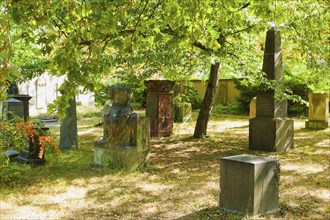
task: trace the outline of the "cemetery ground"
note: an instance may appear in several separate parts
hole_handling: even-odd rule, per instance
[[[151,139],[151,152],[148,165],[141,170],[131,173],[120,171],[116,171],[93,165],[93,142],[101,139],[102,133],[102,126],[94,126],[101,120],[97,118],[82,119],[78,120],[80,145],[78,150],[67,151],[60,155],[47,151],[45,156],[47,161],[46,165],[34,167],[21,164],[11,164],[10,169],[2,170],[0,178],[1,188],[0,219],[160,219],[330,219],[330,186],[329,171],[330,151],[329,145],[330,137],[329,129],[317,131],[304,129],[304,119],[295,119],[295,147],[287,152],[279,153],[273,152],[249,151],[248,146],[248,116],[229,116],[213,114],[210,120],[208,128],[208,136],[201,139],[192,138],[195,122],[175,123],[174,128],[174,134],[170,137],[155,139]],[[239,154],[250,154],[278,158],[281,164],[280,185],[280,203],[281,211],[274,214],[256,217],[235,215],[218,209],[220,168],[219,161],[220,157],[229,156]],[[50,126],[51,131],[59,140],[59,124]],[[198,113],[194,112],[194,120]]]

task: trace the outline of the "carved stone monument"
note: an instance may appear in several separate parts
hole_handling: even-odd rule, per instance
[[[309,101],[309,112],[308,121],[305,122],[305,127],[311,129],[324,129],[328,127],[329,125],[329,96],[328,94],[314,93],[310,93],[309,95],[308,93]]]
[[[150,122],[151,136],[154,137],[160,137],[169,136],[172,134],[173,126],[173,98],[171,92],[176,81],[164,80],[146,80],[145,84],[148,90],[146,103],[147,107],[146,108],[146,116],[150,118]]]
[[[258,91],[256,103],[256,117],[249,120],[249,149],[253,150],[272,151],[282,151],[293,147],[294,141],[293,137],[294,135],[294,127],[293,120],[287,118],[287,100],[279,100],[275,99],[275,90],[268,90],[259,92]],[[283,90],[282,54],[280,33],[275,27],[267,31],[263,65],[263,70],[266,74],[267,79],[273,80],[277,80]]]
[[[110,87],[109,95],[112,102],[105,104],[103,112],[103,136],[102,140],[94,144],[94,163],[100,165],[108,166],[115,169],[134,170],[142,166],[146,162],[150,149],[150,122],[148,118],[144,117],[140,117],[132,111],[131,105],[132,91],[130,87],[124,84],[115,84]]]
[[[251,155],[235,155],[237,156],[222,157],[220,163],[220,187],[219,206],[227,210],[244,214],[250,214],[255,215],[279,211],[279,207],[278,203],[279,199],[279,184],[280,170],[279,161],[276,159]]]

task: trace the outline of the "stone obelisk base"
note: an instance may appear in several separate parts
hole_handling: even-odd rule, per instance
[[[294,121],[290,119],[285,119],[262,117],[257,117],[249,120],[249,149],[253,150],[257,150],[273,152],[284,151],[290,148],[293,148],[294,142]]]

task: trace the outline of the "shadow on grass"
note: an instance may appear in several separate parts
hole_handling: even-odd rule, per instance
[[[219,196],[220,186],[219,182],[220,165],[218,160],[222,157],[243,154],[248,154],[279,157],[285,166],[299,165],[311,160],[318,164],[326,164],[327,156],[323,154],[328,148],[322,147],[323,151],[317,151],[316,145],[325,141],[328,136],[327,132],[309,131],[298,129],[295,133],[296,141],[295,148],[285,153],[250,151],[248,147],[248,138],[247,127],[244,126],[222,132],[213,132],[211,137],[200,139],[195,139],[188,135],[175,135],[171,137],[155,139],[151,139],[151,153],[148,165],[139,172],[125,173],[93,165],[93,143],[101,137],[102,133],[83,131],[80,140],[80,148],[76,151],[67,151],[61,156],[52,155],[46,156],[47,162],[45,166],[24,169],[24,173],[15,179],[6,182],[6,193],[12,193],[13,188],[23,193],[31,187],[51,187],[55,188],[62,184],[66,187],[59,192],[55,192],[57,198],[68,194],[71,188],[81,193],[81,197],[67,198],[61,201],[65,210],[70,207],[61,217],[65,218],[120,219],[239,219],[243,217],[225,212],[216,206]],[[308,179],[315,180],[314,188],[327,186],[321,178],[327,178],[324,172],[329,172],[325,169],[320,172],[308,174],[304,176],[294,170],[287,170],[280,173],[284,178],[280,179],[283,192],[283,212],[272,216],[276,218],[288,217],[295,218],[302,216],[311,217],[310,212],[315,214],[311,216],[324,217],[330,212],[318,210],[324,207],[325,202],[315,197],[305,197],[298,195],[292,199],[287,195],[298,186],[304,186]],[[46,201],[42,203],[33,203],[32,205],[52,209],[54,203]],[[301,207],[311,211],[304,211]],[[85,129],[91,129],[86,125]],[[294,201],[297,205],[292,204]]]
[[[200,220],[204,219],[211,220],[229,220],[227,219],[235,220],[239,220],[244,218],[244,216],[243,215],[235,214],[228,212],[216,206],[217,207],[212,207],[203,209],[191,214],[174,219],[177,220]]]

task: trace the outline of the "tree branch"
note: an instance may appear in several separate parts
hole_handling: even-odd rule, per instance
[[[206,47],[206,46],[199,42],[193,42],[193,46],[194,46],[204,51],[208,52],[212,52],[212,50],[211,49]]]
[[[238,33],[246,31],[254,27],[255,26],[257,25],[255,24],[253,25],[252,25],[240,30],[237,30],[237,31],[226,34],[226,36],[238,34]]]

